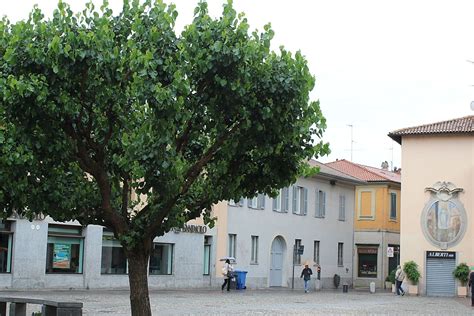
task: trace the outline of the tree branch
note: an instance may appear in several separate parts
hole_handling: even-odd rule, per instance
[[[125,175],[123,180],[122,195],[122,215],[124,218],[128,218],[128,209],[129,199],[130,189],[129,182],[130,180],[128,175]]]
[[[186,174],[185,179],[178,193],[166,203],[164,207],[156,215],[150,219],[150,226],[146,230],[145,236],[154,236],[164,218],[168,215],[172,208],[180,197],[188,192],[189,189],[204,169],[204,168],[215,155],[229,137],[237,130],[240,125],[240,122],[236,122],[231,127],[227,128],[226,132],[216,139],[213,145],[209,147],[202,157],[189,168]]]

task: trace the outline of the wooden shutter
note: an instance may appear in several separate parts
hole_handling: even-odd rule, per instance
[[[308,202],[308,189],[306,188],[302,188],[303,190],[304,197],[303,214],[305,215],[307,214]]]
[[[289,209],[289,188],[287,187],[282,189],[282,206],[281,206],[283,211],[287,212]]]
[[[322,192],[322,216],[325,217],[326,201],[326,194],[323,190]]]
[[[292,192],[293,190],[292,195],[293,193],[292,200],[292,212],[296,214],[297,212],[297,188],[296,186],[292,186]]]

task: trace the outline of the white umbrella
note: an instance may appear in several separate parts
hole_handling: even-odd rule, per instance
[[[224,261],[228,260],[232,263],[236,263],[236,261],[234,257],[227,256],[222,258],[221,257],[220,261]]]

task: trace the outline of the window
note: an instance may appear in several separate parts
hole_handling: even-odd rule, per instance
[[[76,226],[66,226],[50,224],[48,228],[47,257],[46,266],[46,273],[82,273],[83,265],[83,246],[82,227]]]
[[[259,237],[257,236],[251,236],[251,263],[256,264],[258,263],[258,241]]]
[[[228,256],[231,257],[236,258],[236,234],[229,234],[228,237]]]
[[[245,199],[241,198],[237,201],[233,200],[229,200],[228,203],[229,206],[234,206],[239,207],[243,206],[244,202],[244,200]]]
[[[295,264],[301,264],[301,256],[302,255],[298,254],[298,249],[300,248],[301,244],[301,239],[295,239],[295,260]]]
[[[339,198],[339,220],[341,221],[345,221],[345,205],[346,199],[345,195],[340,195]]]
[[[373,189],[365,189],[363,190],[357,190],[357,197],[358,203],[357,205],[358,219],[363,220],[375,220],[376,198],[376,191]]]
[[[307,213],[307,207],[308,191],[306,188],[299,186],[293,186],[293,213],[299,215],[306,215]]]
[[[152,252],[150,256],[149,271],[150,275],[172,275],[173,257],[173,244],[154,243]]]
[[[391,208],[390,209],[390,219],[395,219],[396,221],[397,215],[397,209],[396,211],[397,205],[397,198],[396,193],[390,193]]]
[[[338,266],[343,266],[343,243],[338,243]]]
[[[314,251],[313,260],[315,264],[320,264],[320,241],[314,241]]]
[[[210,236],[205,236],[204,239],[204,249],[203,268],[203,275],[210,275],[210,271],[211,253],[212,237]]]
[[[12,249],[12,245],[13,237],[10,231],[10,222],[4,221],[0,221],[0,273],[11,273],[11,265]]]
[[[124,251],[119,241],[115,239],[113,233],[104,229],[102,240],[102,247],[101,270],[101,274],[127,274],[128,270],[127,262]]]
[[[258,196],[251,198],[248,199],[248,206],[249,208],[260,209],[264,209],[265,207],[265,195],[261,194],[258,194]]]
[[[358,251],[358,276],[366,278],[377,278],[377,254],[378,248],[365,248],[359,247],[357,251]]]
[[[273,200],[273,210],[279,212],[288,212],[289,208],[289,188],[284,188],[280,190],[280,194],[275,198]]]
[[[316,214],[315,216],[320,218],[324,218],[325,216],[326,197],[326,193],[324,191],[320,190],[316,190]]]

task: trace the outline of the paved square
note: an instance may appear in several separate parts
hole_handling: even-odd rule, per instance
[[[292,291],[287,289],[267,290],[254,290],[223,292],[219,290],[185,290],[151,291],[150,296],[153,311],[153,315],[474,315],[474,309],[470,308],[470,298],[443,298],[406,296],[400,297],[390,293],[382,293],[370,294],[365,292],[353,291],[346,293],[331,291],[313,292],[306,294],[301,290]],[[94,290],[70,291],[0,291],[0,296],[12,296],[38,298],[68,301],[79,301],[84,303],[84,315],[130,315],[129,298],[129,291],[98,291]],[[32,311],[40,309],[30,307],[27,315],[31,315]]]

